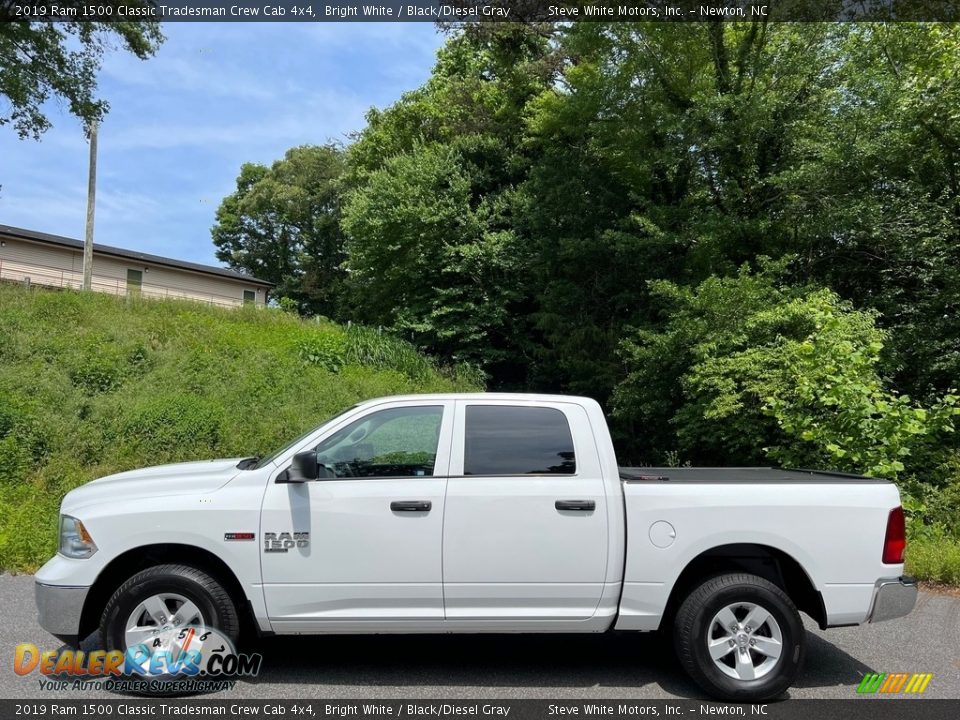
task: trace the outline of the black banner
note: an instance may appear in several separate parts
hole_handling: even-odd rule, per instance
[[[371,720],[375,718],[489,720],[534,720],[600,718],[623,720],[643,718],[700,718],[720,716],[746,717],[761,720],[888,720],[954,720],[960,711],[960,700],[897,699],[872,696],[838,700],[792,700],[762,704],[729,704],[707,701],[598,700],[594,701],[519,700],[213,700],[186,698],[145,699],[0,701],[0,718],[28,718],[39,720],[68,717],[111,718],[133,717],[320,718],[324,720],[350,718]]]
[[[331,2],[313,2],[309,0],[191,0],[0,0],[0,21],[95,22],[138,21],[321,22],[590,22],[648,21],[663,22],[756,21],[845,22],[956,21],[960,20],[960,0],[710,0],[703,2],[691,0],[486,0],[338,0]]]

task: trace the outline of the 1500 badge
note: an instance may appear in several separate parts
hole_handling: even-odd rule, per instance
[[[299,548],[304,548],[309,546],[309,532],[282,532],[278,533],[268,532],[264,534],[264,552],[275,552],[285,553],[294,547]]]

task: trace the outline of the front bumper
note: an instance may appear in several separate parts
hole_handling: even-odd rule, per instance
[[[914,578],[905,576],[897,578],[887,578],[878,580],[875,587],[871,609],[868,618],[868,622],[874,623],[906,616],[912,611],[916,603],[918,592],[917,584]]]
[[[76,644],[80,630],[81,615],[86,598],[90,588],[83,586],[68,586],[48,585],[39,582],[35,584],[35,596],[40,626],[65,643]]]

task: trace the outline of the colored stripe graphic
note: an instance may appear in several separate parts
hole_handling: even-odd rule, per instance
[[[886,681],[883,685],[880,690],[881,693],[899,693],[909,676],[907,673],[893,673],[888,676]]]
[[[856,693],[874,693],[878,691],[886,675],[882,673],[866,673],[857,689]]]
[[[855,692],[865,694],[879,693],[888,694],[906,693],[919,694],[924,692],[932,679],[933,673],[865,673]]]
[[[932,673],[914,673],[904,692],[918,694],[924,692],[932,677]]]

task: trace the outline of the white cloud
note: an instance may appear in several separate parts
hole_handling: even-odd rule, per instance
[[[163,27],[168,39],[155,57],[143,62],[120,50],[106,55],[99,90],[112,107],[100,129],[96,241],[199,262],[215,262],[209,234],[217,204],[231,190],[243,161],[269,162],[282,156],[290,146],[344,140],[350,132],[361,129],[369,106],[385,106],[422,82],[429,74],[442,38],[430,25],[406,23],[169,23]],[[88,145],[77,120],[53,101],[48,107],[54,126],[39,142],[18,140],[9,127],[0,129],[0,222],[73,237],[82,237],[85,217]]]
[[[271,108],[240,115],[228,115],[217,118],[192,119],[189,112],[172,114],[167,118],[139,124],[116,127],[105,125],[100,136],[102,145],[116,151],[201,147],[210,149],[219,146],[240,146],[255,150],[266,148],[285,148],[298,144],[321,144],[331,140],[337,140],[353,129],[362,126],[367,106],[357,98],[341,97],[319,92],[315,97],[301,99],[299,105]]]
[[[162,50],[154,57],[147,61],[142,61],[129,54],[110,55],[110,61],[104,63],[101,77],[113,82],[120,86],[131,86],[154,93],[170,93],[181,97],[194,93],[209,97],[224,97],[236,100],[250,100],[263,101],[278,98],[281,94],[276,86],[257,76],[247,69],[225,61],[212,49],[199,46],[190,46],[177,49]]]

